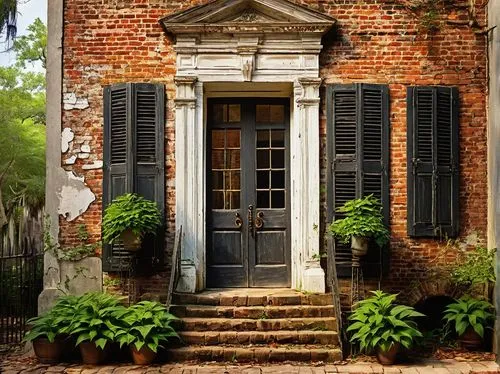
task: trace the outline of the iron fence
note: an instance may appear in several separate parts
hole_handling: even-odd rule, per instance
[[[38,296],[42,290],[43,286],[43,253],[32,246],[22,245],[22,249],[13,254],[8,251],[0,251],[0,344],[15,344],[20,343],[26,330],[26,321],[30,318],[37,315],[38,301]]]

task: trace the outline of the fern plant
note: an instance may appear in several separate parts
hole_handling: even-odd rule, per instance
[[[346,218],[335,220],[329,227],[329,231],[343,243],[348,243],[351,237],[366,237],[373,238],[380,247],[384,246],[388,242],[390,237],[389,232],[383,222],[382,207],[380,201],[371,194],[362,198],[347,201],[344,205],[337,209],[337,212],[344,214]]]
[[[372,291],[373,296],[356,304],[355,309],[349,319],[352,322],[346,331],[352,333],[350,341],[358,344],[361,351],[368,352],[379,349],[386,353],[393,345],[398,343],[407,348],[410,348],[416,338],[422,337],[421,333],[418,329],[414,318],[419,317],[424,317],[425,315],[408,306],[395,304],[397,294],[389,294],[379,291]]]
[[[448,305],[443,318],[447,325],[453,326],[459,337],[464,334],[468,328],[472,328],[479,336],[484,337],[484,329],[490,325],[494,318],[494,314],[491,312],[495,309],[492,304],[486,301],[476,299],[469,296],[464,296],[454,302]]]
[[[169,313],[166,307],[157,302],[147,301],[143,301],[129,307],[126,314],[122,318],[124,324],[114,329],[115,338],[121,347],[126,344],[134,347],[139,351],[144,345],[156,353],[162,342],[165,342],[173,338],[179,338],[171,323],[177,319],[175,316]]]
[[[137,194],[131,194],[129,193],[116,198],[112,202],[105,210],[102,223],[102,229],[103,241],[108,244],[113,244],[119,238],[121,234],[127,230],[131,230],[135,236],[141,238],[146,234],[150,233],[154,234],[161,223],[161,215],[156,203],[148,200]]]

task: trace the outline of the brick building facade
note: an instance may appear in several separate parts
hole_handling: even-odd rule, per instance
[[[486,1],[478,0],[471,5],[465,1],[436,3],[398,0],[354,1],[306,0],[289,2],[290,7],[283,1],[215,1],[206,11],[212,24],[233,21],[244,25],[261,24],[256,33],[264,36],[254,45],[249,31],[220,30],[214,27],[209,34],[196,28],[190,32],[203,36],[193,44],[182,24],[189,29],[199,15],[182,12],[209,1],[111,0],[71,0],[63,2],[61,127],[63,147],[60,164],[48,163],[53,168],[63,168],[55,204],[58,208],[59,242],[64,247],[77,244],[79,225],[84,224],[94,241],[100,240],[102,210],[104,145],[103,87],[113,84],[147,82],[165,85],[164,153],[165,177],[165,227],[166,239],[164,264],[158,273],[138,276],[136,293],[166,293],[179,199],[179,173],[188,173],[182,178],[203,178],[203,175],[189,174],[192,166],[186,158],[180,172],[178,157],[179,112],[184,112],[182,91],[192,89],[194,98],[201,89],[206,98],[215,92],[241,92],[233,96],[243,96],[254,87],[259,96],[267,96],[263,92],[280,91],[273,96],[288,97],[293,108],[298,99],[310,100],[321,99],[302,114],[319,134],[317,144],[294,145],[298,149],[318,146],[319,156],[297,150],[302,165],[317,165],[319,184],[307,185],[300,196],[310,197],[307,188],[317,191],[317,209],[309,207],[304,217],[287,229],[294,234],[299,226],[306,226],[310,232],[290,241],[301,240],[312,248],[301,251],[312,255],[327,252],[325,233],[330,192],[328,146],[328,92],[333,85],[366,84],[385,85],[388,90],[390,131],[388,135],[390,148],[388,167],[388,214],[391,237],[390,253],[382,262],[388,265],[389,272],[382,277],[382,286],[389,290],[406,291],[412,281],[426,279],[434,266],[451,261],[457,252],[442,253],[446,243],[444,236],[433,238],[409,237],[407,226],[408,212],[407,115],[409,86],[434,86],[457,87],[459,100],[459,213],[454,213],[459,222],[459,240],[464,241],[476,232],[478,242],[486,242],[488,197],[487,190],[487,74],[486,37],[482,31],[486,21]],[[227,68],[227,75],[240,74],[238,79],[215,78],[201,87],[206,67],[185,65],[182,56],[193,56],[200,63],[207,51],[189,51],[206,42],[212,54],[222,53],[224,46],[205,39],[218,33],[246,42],[252,58],[253,76],[246,77],[242,67]],[[302,56],[314,56],[310,66],[301,59],[306,68],[295,77],[282,78],[286,85],[266,78],[266,74],[282,74],[259,69],[269,61],[258,55],[269,39],[281,43],[277,35],[283,35],[283,45],[299,36],[302,44],[294,44]],[[299,274],[317,268],[311,259],[292,254],[292,267],[297,266],[290,285],[294,288],[308,289],[306,282],[317,283],[318,272],[314,272],[313,279],[306,280]],[[291,26],[288,31],[262,31],[274,21],[268,12],[267,6],[275,7],[277,19],[289,10]],[[198,279],[185,286],[186,292],[204,288],[204,271],[197,268],[190,275]],[[207,99],[193,102],[200,117],[207,117]],[[312,168],[307,167],[297,180],[316,181]],[[216,19],[217,9],[229,7],[228,13]],[[300,29],[308,22],[318,24],[315,30]],[[183,119],[187,127],[197,125],[187,116]],[[275,55],[294,55],[289,51],[277,51]],[[189,82],[179,82],[184,77],[197,78]],[[293,159],[290,168],[292,174],[297,166]],[[290,115],[297,124],[297,110]],[[84,179],[77,182],[68,172]],[[183,271],[189,272],[188,263],[183,263]],[[243,58],[248,55],[239,50],[237,55]],[[282,64],[295,64],[291,58]],[[253,19],[248,9],[258,15]],[[192,75],[200,70],[200,78]],[[373,280],[380,279],[376,271]]]

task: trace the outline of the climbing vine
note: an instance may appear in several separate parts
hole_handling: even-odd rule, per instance
[[[421,30],[429,34],[436,33],[440,29],[443,22],[455,25],[464,25],[475,28],[480,27],[477,19],[476,10],[476,0],[465,0],[461,1],[451,0],[397,0],[404,8],[418,20]]]

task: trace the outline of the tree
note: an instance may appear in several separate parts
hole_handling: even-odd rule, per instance
[[[0,0],[0,34],[5,34],[7,41],[12,40],[16,37],[17,29],[16,25],[17,21],[17,12],[18,0]]]
[[[41,52],[46,49],[46,28],[37,20],[28,29],[30,34],[19,38],[19,43],[15,47],[18,54],[16,65],[6,67],[0,67],[0,221],[0,228],[6,224],[8,216],[15,211],[16,207],[22,206],[34,209],[42,207],[44,203],[45,183],[45,82],[44,73],[27,71],[23,69],[27,62],[40,61],[43,66],[45,54]]]
[[[28,34],[19,37],[14,41],[13,48],[17,55],[18,60],[17,64],[23,68],[26,68],[26,62],[33,63],[38,61],[41,62],[44,69],[46,68],[47,42],[47,27],[38,17],[32,24],[27,27]]]

